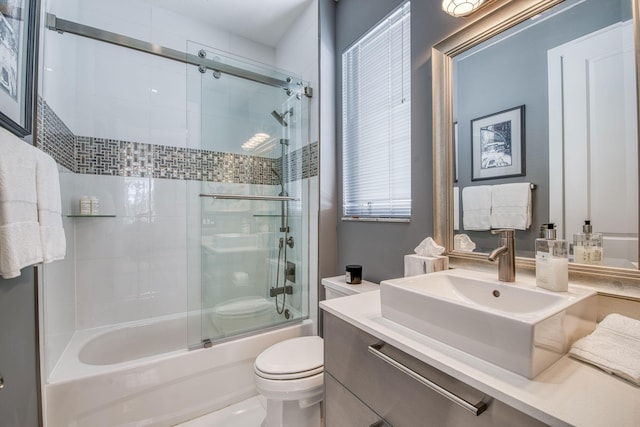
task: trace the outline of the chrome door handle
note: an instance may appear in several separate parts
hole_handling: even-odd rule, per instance
[[[484,412],[487,408],[487,404],[485,402],[481,401],[475,404],[469,402],[421,375],[399,362],[383,353],[380,350],[385,343],[380,343],[368,346],[368,351],[372,354],[429,388],[454,403],[477,416]]]
[[[3,389],[4,387],[4,379],[2,374],[0,372],[0,389]]]

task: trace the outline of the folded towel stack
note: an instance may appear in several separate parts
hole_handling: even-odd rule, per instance
[[[64,258],[66,247],[64,231],[62,227],[59,177],[56,163],[51,157],[21,140],[6,130],[0,127],[0,275],[7,279],[19,276],[21,268],[42,262],[49,262]]]
[[[611,374],[621,377],[635,384],[640,386],[640,321],[614,313],[607,316],[600,322],[594,332],[574,343],[569,353],[573,357],[592,364]]]

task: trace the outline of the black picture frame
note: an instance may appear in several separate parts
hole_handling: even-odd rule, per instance
[[[38,30],[39,0],[0,0],[0,61],[0,125],[20,137],[25,137],[33,132],[35,77],[37,58],[36,50]]]
[[[472,152],[472,181],[505,178],[525,175],[526,158],[525,153],[525,104],[471,120]]]

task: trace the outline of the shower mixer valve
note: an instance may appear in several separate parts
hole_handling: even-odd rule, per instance
[[[286,241],[286,243],[289,248],[293,248],[294,246],[294,240],[292,236],[289,236]],[[279,248],[282,248],[284,245],[284,238],[281,237],[279,240]]]

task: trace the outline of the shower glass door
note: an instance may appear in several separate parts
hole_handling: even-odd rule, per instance
[[[304,169],[309,167],[307,144],[308,140],[308,106],[304,91],[305,83],[289,74],[221,53],[195,43],[189,43],[188,51],[238,72],[234,74],[209,68],[189,66],[187,86],[189,143],[198,164],[202,163],[201,181],[193,182],[189,192],[189,304],[190,308],[189,343],[192,348],[300,320],[308,316],[308,224],[307,220],[308,180],[304,179]]]

